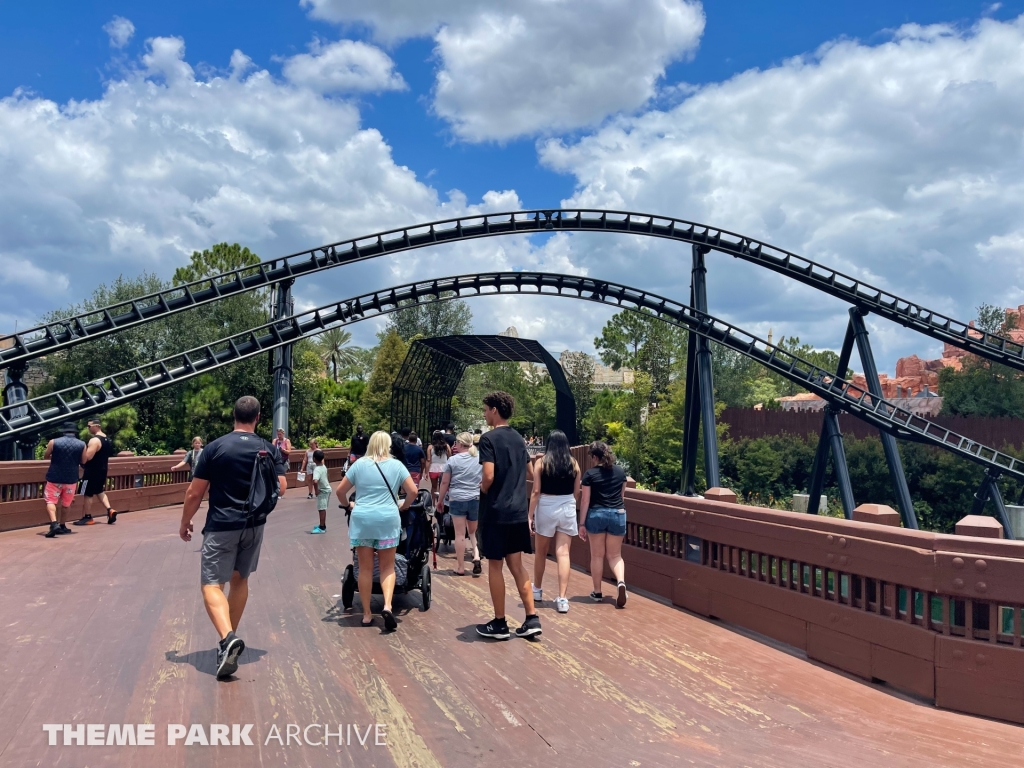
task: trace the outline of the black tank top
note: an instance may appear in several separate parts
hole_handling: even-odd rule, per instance
[[[113,447],[112,442],[107,436],[96,436],[101,442],[101,447],[93,457],[84,466],[84,477],[105,478],[108,471],[108,463],[109,459],[113,454]]]
[[[542,471],[541,478],[541,493],[548,495],[559,496],[570,495],[574,493],[575,487],[575,471],[566,476],[557,477],[551,476],[545,471]]]

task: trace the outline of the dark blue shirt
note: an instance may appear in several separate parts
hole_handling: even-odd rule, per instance
[[[54,439],[50,462],[45,481],[58,484],[76,484],[79,479],[79,470],[85,445],[83,441],[70,435]]]
[[[421,461],[425,459],[426,455],[422,448],[412,443],[406,442],[404,449],[404,463],[409,472],[421,472],[422,468]]]

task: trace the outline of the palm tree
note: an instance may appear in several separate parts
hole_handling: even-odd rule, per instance
[[[320,356],[328,370],[332,370],[334,381],[338,382],[338,370],[351,365],[356,361],[355,348],[349,346],[352,337],[350,332],[341,328],[335,327],[327,330],[318,337],[317,344]]]

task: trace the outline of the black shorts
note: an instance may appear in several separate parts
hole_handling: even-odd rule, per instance
[[[104,476],[102,477],[84,477],[82,480],[83,488],[82,492],[85,497],[95,497],[105,492],[107,478]]]
[[[482,521],[479,527],[479,544],[482,556],[490,560],[500,560],[511,554],[520,553],[533,554],[532,538],[529,524],[526,520],[520,523],[504,524],[495,523],[488,521],[485,525]]]

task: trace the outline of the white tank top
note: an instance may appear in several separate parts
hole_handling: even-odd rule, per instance
[[[439,454],[432,449],[432,455],[430,467],[430,472],[442,472],[447,462],[447,456],[444,454]]]

